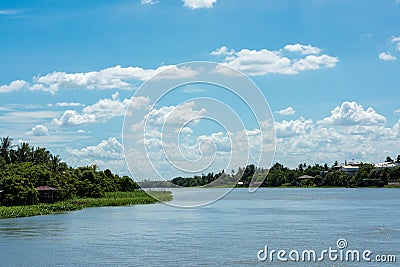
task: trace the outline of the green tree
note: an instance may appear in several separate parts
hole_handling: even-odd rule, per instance
[[[2,192],[0,201],[2,205],[8,206],[19,205],[27,205],[36,204],[38,201],[38,192],[34,188],[32,184],[28,179],[19,176],[14,175],[8,176],[0,180],[0,187],[4,191]]]
[[[12,147],[12,139],[8,136],[6,137],[2,137],[0,140],[1,144],[0,145],[0,156],[7,162],[5,163],[10,163],[10,151]]]
[[[120,178],[119,183],[118,181],[119,186],[118,190],[121,191],[126,192],[130,191],[134,191],[134,190],[139,188],[139,187],[132,179],[127,176],[122,176],[124,177]]]

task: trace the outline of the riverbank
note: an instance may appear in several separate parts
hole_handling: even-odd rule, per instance
[[[0,219],[24,217],[53,214],[93,207],[116,206],[138,205],[143,204],[153,204],[162,201],[172,201],[172,195],[170,191],[158,191],[160,192],[153,191],[152,193],[157,199],[154,198],[143,191],[138,191],[131,192],[108,192],[101,198],[82,198],[74,199],[47,204],[30,205],[20,206],[12,206],[8,207],[4,206],[0,206]]]

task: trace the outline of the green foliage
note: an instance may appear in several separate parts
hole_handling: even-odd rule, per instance
[[[395,180],[400,180],[400,167],[376,169],[372,164],[360,163],[359,170],[355,175],[349,175],[333,167],[339,166],[337,160],[331,169],[327,164],[322,165],[316,164],[312,166],[305,163],[300,163],[296,169],[290,169],[279,163],[275,163],[269,171],[263,169],[257,168],[253,165],[249,165],[244,168],[239,167],[236,173],[233,169],[231,174],[220,177],[221,173],[217,175],[210,173],[208,175],[196,176],[189,178],[178,177],[171,180],[173,184],[186,187],[197,186],[202,186],[209,183],[214,184],[219,180],[228,181],[235,184],[238,179],[242,182],[240,186],[247,187],[253,179],[260,182],[263,181],[261,185],[263,187],[296,186],[301,186],[308,187],[312,186],[335,187],[350,187],[373,186],[383,186],[388,184],[388,181]],[[308,175],[314,177],[313,179],[297,180],[301,175]],[[227,182],[218,181],[222,185],[231,185]],[[400,164],[400,154],[397,158]],[[387,161],[392,159],[388,157]]]
[[[0,200],[1,205],[9,206],[18,205],[29,205],[34,204],[38,202],[38,193],[31,184],[28,179],[19,176],[14,175],[8,176],[4,178],[0,179],[0,187],[4,191],[1,193]]]
[[[172,195],[170,191],[162,192],[153,191],[152,193],[157,199],[150,196],[144,191],[139,190],[134,192],[108,192],[101,198],[90,198],[74,199],[58,202],[51,204],[44,204],[24,206],[12,206],[8,207],[4,206],[0,206],[0,219],[32,216],[39,215],[44,215],[70,211],[84,209],[82,208],[105,206],[121,206],[125,205],[148,204],[156,203],[157,200],[164,201],[168,201],[172,200]]]
[[[5,190],[0,195],[0,205],[25,205],[37,202],[37,192],[34,187],[45,185],[58,188],[57,195],[57,200],[65,200],[70,199],[76,196],[80,197],[99,198],[103,196],[105,192],[128,191],[133,191],[140,188],[133,180],[126,176],[121,178],[117,175],[114,175],[110,170],[98,171],[96,165],[76,168],[72,168],[62,161],[58,155],[52,155],[46,148],[32,147],[27,143],[22,143],[17,146],[12,146],[12,139],[8,137],[0,138],[0,190]]]

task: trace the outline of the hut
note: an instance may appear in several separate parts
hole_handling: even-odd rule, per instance
[[[308,175],[303,175],[296,178],[296,185],[299,186],[301,185],[303,181],[310,181],[310,183],[313,183],[315,178],[315,177]]]
[[[315,177],[307,175],[303,175],[296,178],[297,181],[300,181],[308,179],[314,179]]]
[[[58,188],[47,186],[40,186],[35,188],[38,191],[39,195],[39,201],[42,202],[54,202],[56,199],[56,193],[58,190]]]

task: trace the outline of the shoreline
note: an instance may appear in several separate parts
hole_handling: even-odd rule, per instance
[[[6,219],[37,216],[56,214],[85,209],[85,208],[98,207],[123,206],[135,205],[152,204],[158,203],[161,201],[171,201],[173,197],[171,191],[154,191],[152,194],[156,193],[157,200],[144,191],[140,190],[141,191],[125,192],[107,192],[104,197],[98,198],[79,198],[56,202],[54,203],[42,203],[34,205],[16,206],[0,206],[0,219]]]

